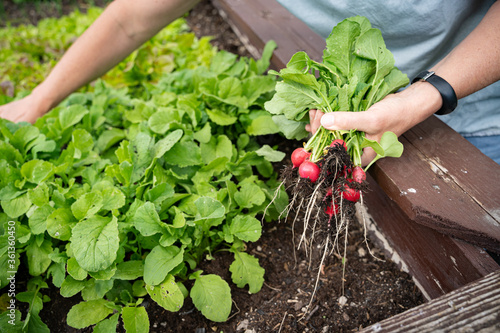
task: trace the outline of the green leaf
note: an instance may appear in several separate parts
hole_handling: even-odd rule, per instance
[[[325,103],[315,90],[302,84],[295,82],[278,82],[276,85],[276,92],[272,99],[264,104],[266,110],[275,115],[285,115],[288,120],[301,121],[307,114],[310,109],[326,109]]]
[[[102,205],[101,209],[106,210],[111,210],[118,209],[124,206],[126,202],[126,197],[121,190],[115,187],[109,187],[102,190]]]
[[[81,152],[87,152],[91,151],[94,145],[94,142],[91,134],[86,131],[87,130],[81,129],[75,129],[72,133],[72,141],[73,143],[75,148],[79,150]]]
[[[175,246],[164,247],[158,244],[146,257],[144,267],[144,281],[149,285],[156,285],[162,282],[171,271],[183,261],[184,251]]]
[[[74,257],[72,257],[67,260],[67,272],[76,280],[84,280],[87,276],[87,272],[83,269],[80,266]]]
[[[0,159],[5,160],[10,164],[14,164],[15,162],[22,163],[23,163],[23,158],[20,152],[9,143],[4,141],[0,140]]]
[[[91,325],[98,323],[104,319],[114,311],[107,305],[113,304],[103,299],[98,299],[85,302],[81,302],[73,306],[70,310],[67,315],[67,322],[69,326],[79,329],[82,329]]]
[[[67,129],[77,124],[88,112],[84,106],[75,104],[68,107],[64,108],[59,111],[59,122],[63,130]]]
[[[324,53],[324,60],[333,63],[340,71],[344,77],[349,77],[351,73],[352,56],[356,39],[360,35],[361,31],[359,24],[345,19],[334,27],[330,35],[326,40],[326,45],[327,47]]]
[[[39,136],[40,132],[39,129],[33,126],[23,126],[16,130],[13,137],[10,141],[16,148],[23,152],[27,151],[26,147]]]
[[[81,292],[83,300],[87,301],[101,299],[105,296],[105,294],[113,288],[113,280],[98,280],[91,278],[85,282],[85,288]]]
[[[280,132],[284,134],[287,139],[292,140],[300,140],[305,138],[310,134],[304,129],[307,122],[303,122],[291,120],[287,119],[285,115],[276,115],[272,117],[272,119],[278,127]]]
[[[103,197],[101,193],[97,191],[93,191],[88,193],[87,193],[80,197],[77,201],[72,204],[71,209],[73,214],[77,220],[82,220],[82,219],[94,216],[103,206]]]
[[[180,123],[180,118],[177,112],[172,109],[162,110],[155,113],[149,118],[148,123],[149,128],[154,132],[160,134],[164,134],[172,128],[175,123]]]
[[[168,151],[179,141],[183,134],[183,132],[180,128],[170,133],[164,138],[160,140],[156,143],[154,148],[155,152],[155,158],[159,158],[161,157]]]
[[[385,132],[382,136],[380,140],[380,144],[373,140],[369,140],[365,138],[361,146],[362,148],[366,147],[370,147],[374,149],[377,154],[375,158],[365,167],[365,171],[374,163],[378,160],[385,157],[393,157],[397,158],[401,156],[403,152],[404,148],[403,143],[399,142],[396,134],[392,132]]]
[[[131,154],[132,165],[133,169],[131,180],[133,182],[138,180],[142,178],[146,169],[150,166],[153,160],[154,148],[154,139],[150,136],[143,132],[139,132],[131,142],[129,146],[129,150]]]
[[[356,47],[356,54],[361,57],[376,61],[376,71],[372,81],[372,84],[389,74],[394,66],[394,59],[390,51],[386,47],[380,30],[373,28],[368,30],[359,36],[356,42],[355,49]]]
[[[145,200],[152,202],[156,204],[160,204],[166,199],[170,198],[174,196],[175,192],[174,188],[171,185],[167,183],[161,183],[156,186],[153,187],[145,192],[144,197]]]
[[[208,164],[218,158],[223,157],[227,157],[228,160],[231,160],[233,153],[233,147],[232,143],[226,135],[219,135],[217,136],[212,136],[211,140],[207,143],[203,143],[200,145],[201,149],[201,156],[204,164]]]
[[[53,213],[55,209],[48,204],[46,204],[37,208],[29,218],[29,225],[31,232],[35,235],[44,233],[47,229],[47,220],[49,216]]]
[[[144,272],[144,262],[141,260],[132,260],[120,263],[115,267],[117,268],[115,273],[113,277],[114,279],[125,280],[134,280],[138,278],[143,276]]]
[[[161,221],[153,203],[149,202],[145,202],[142,206],[138,208],[132,220],[135,227],[143,236],[151,236],[155,234],[163,231],[163,222]]]
[[[52,163],[46,161],[38,160],[32,160],[25,163],[21,168],[21,173],[24,178],[28,181],[32,183],[39,184],[48,179],[53,173],[54,167]]]
[[[183,141],[177,143],[168,151],[164,154],[164,158],[166,163],[183,167],[198,165],[202,163],[200,147],[196,143],[192,141]]]
[[[71,297],[75,295],[85,288],[85,282],[76,280],[71,276],[66,276],[66,277],[62,284],[60,288],[60,293],[63,297],[67,297],[67,298]]]
[[[122,317],[125,329],[127,333],[148,333],[150,325],[148,315],[145,308],[141,306],[142,307],[124,307],[122,310]]]
[[[238,117],[231,115],[230,115],[222,110],[218,109],[207,109],[205,110],[211,121],[216,124],[222,126],[228,126],[233,124],[237,122],[238,118]]]
[[[160,284],[155,286],[146,285],[146,289],[151,298],[159,305],[168,311],[175,312],[179,311],[182,306],[184,302],[184,298],[183,294],[181,290],[177,284],[173,275],[167,275],[166,279]]]
[[[71,248],[78,263],[84,270],[93,272],[105,269],[112,264],[116,257],[119,245],[118,230],[118,226],[116,217],[108,218],[95,215],[89,219],[81,221],[73,228],[71,239]]]
[[[26,213],[32,205],[32,204],[28,197],[27,193],[19,196],[13,199],[9,200],[2,200],[0,203],[3,210],[10,218],[15,219],[20,216]]]
[[[21,320],[21,313],[19,310],[15,309],[14,308],[13,312],[7,311],[3,311],[0,315],[0,332],[18,333],[22,333],[23,322]]]
[[[232,304],[230,288],[228,284],[219,275],[208,274],[210,275],[202,275],[196,276],[194,274],[195,282],[190,292],[190,295],[196,308],[208,319],[215,322],[222,322],[226,321],[230,313]]]
[[[265,194],[258,185],[251,183],[244,183],[241,187],[239,191],[235,193],[234,198],[240,207],[245,208],[250,208],[254,206],[258,206],[264,203],[265,199]]]
[[[264,282],[264,275],[265,271],[259,264],[258,259],[244,252],[234,251],[235,259],[233,263],[231,264],[229,269],[232,274],[232,281],[240,288],[244,288],[248,284],[250,293],[256,293],[260,291]]]
[[[271,162],[279,162],[283,160],[286,155],[285,153],[275,150],[271,147],[268,145],[263,145],[260,149],[256,150],[257,155],[262,156],[268,161]]]
[[[272,119],[272,117],[269,113],[255,118],[251,120],[249,124],[245,128],[246,132],[250,135],[254,136],[274,134],[279,132],[279,129]]]
[[[255,242],[261,237],[262,229],[261,223],[255,218],[251,216],[245,215],[237,215],[232,221],[229,229],[231,233],[236,236],[241,240],[246,241]]]
[[[48,233],[53,237],[57,239],[64,240],[69,240],[71,236],[71,229],[75,226],[77,222],[68,208],[58,208],[51,213],[47,218],[46,225]]]
[[[215,219],[224,217],[225,213],[225,208],[222,203],[215,199],[208,197],[200,197],[194,202],[197,212],[195,217],[195,221],[198,221],[208,219]]]
[[[211,134],[211,127],[210,122],[207,122],[202,129],[194,133],[194,136],[193,134],[194,139],[201,143],[208,143],[210,140],[212,135]]]
[[[43,323],[39,315],[38,314],[30,313],[29,318],[26,319],[25,324],[26,326],[26,320],[27,322],[26,331],[29,332],[46,333],[50,333],[50,331],[48,327],[45,323]]]
[[[116,329],[118,324],[119,316],[118,312],[110,317],[101,321],[94,326],[93,333],[116,333]]]
[[[42,183],[35,187],[36,188],[30,189],[28,191],[28,197],[31,202],[35,205],[40,207],[49,203],[49,187],[44,183]]]
[[[102,153],[111,147],[125,138],[125,134],[123,130],[122,129],[114,128],[110,128],[112,129],[108,129],[101,134],[97,140],[96,145],[95,145],[98,151]]]
[[[45,272],[50,265],[52,261],[49,257],[53,250],[51,242],[48,240],[44,240],[39,246],[37,242],[32,242],[26,247],[26,251],[28,264],[29,272],[31,276],[38,276]]]
[[[114,277],[114,275],[116,271],[116,265],[114,262],[113,264],[105,269],[99,271],[93,272],[88,272],[90,276],[97,280],[109,280]]]

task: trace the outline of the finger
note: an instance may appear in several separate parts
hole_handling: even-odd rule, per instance
[[[317,129],[321,126],[321,119],[324,113],[319,110],[310,110],[309,112],[310,118],[310,122],[311,132],[314,133],[318,130]]]
[[[370,112],[342,112],[338,112],[330,113],[325,114],[321,119],[321,125],[327,129],[332,130],[349,130],[353,129],[364,132],[369,133],[376,131],[377,127],[374,117],[372,117]]]

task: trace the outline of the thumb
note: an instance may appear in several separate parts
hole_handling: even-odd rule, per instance
[[[369,133],[373,130],[373,126],[371,126],[370,116],[368,112],[363,111],[359,112],[336,112],[326,113],[321,119],[321,125],[325,128],[331,130],[349,130],[353,129],[364,132]]]

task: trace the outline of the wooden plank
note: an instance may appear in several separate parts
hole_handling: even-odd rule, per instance
[[[391,199],[397,203],[412,220],[453,236],[483,247],[500,254],[500,193],[497,189],[500,183],[500,166],[479,151],[476,147],[435,117],[431,117],[407,132],[400,139],[406,148],[401,158],[382,160],[376,163],[371,173]]]
[[[229,24],[253,56],[259,59],[266,43],[271,40],[275,40],[279,44],[271,60],[271,67],[278,70],[286,66],[291,56],[296,52],[306,50],[312,59],[321,60],[323,50],[326,44],[324,39],[320,36],[312,31],[306,24],[299,20],[277,2],[273,0],[254,0],[250,1],[232,0],[212,0],[213,4],[219,11],[221,15]],[[289,40],[294,42],[283,42]]]
[[[370,172],[383,189],[403,210],[414,221],[496,252],[500,253],[500,192],[496,191],[500,182],[500,166],[481,153],[466,140],[432,115],[427,121],[416,126],[402,136],[406,151],[400,159],[385,159],[377,162]],[[254,46],[254,56],[258,57],[265,43],[270,40],[276,40],[278,47],[271,60],[273,68],[281,69],[294,53],[300,50],[306,51],[313,59],[320,60],[325,44],[324,40],[275,1],[266,0],[243,1],[239,0],[213,0],[214,4],[250,49]]]
[[[362,207],[358,207],[358,216],[360,220],[365,222],[370,235],[370,239],[375,240],[381,248],[385,249],[387,257],[398,264],[404,270],[410,273],[421,291],[427,299],[434,299],[474,281],[492,272],[500,270],[500,266],[482,249],[468,243],[455,239],[426,226],[413,222],[398,205],[387,196],[369,174],[367,178],[371,188],[362,197],[367,211],[362,211]]]
[[[481,279],[439,298],[365,328],[359,331],[365,333],[377,332],[381,333],[388,332],[420,333],[441,332],[500,332],[500,270],[488,275]]]

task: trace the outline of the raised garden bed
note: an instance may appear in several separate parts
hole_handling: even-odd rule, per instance
[[[437,297],[475,280],[498,268],[488,254],[469,244],[452,239],[428,227],[415,226],[403,204],[389,200],[382,189],[375,185],[375,179],[369,179],[374,185],[367,198],[370,215],[377,225],[370,223],[372,234],[380,233],[381,228],[384,240],[389,239],[398,253],[403,253],[403,261],[396,259],[396,263],[390,260],[399,257],[386,252],[394,247],[381,246],[380,238],[373,238],[377,244],[369,241],[368,246],[375,256],[369,255],[364,236],[364,224],[351,225],[349,236],[344,293],[341,288],[342,270],[341,260],[334,257],[329,258],[321,272],[318,292],[307,312],[318,270],[316,258],[309,258],[294,248],[296,234],[292,233],[291,223],[286,221],[265,223],[263,235],[257,243],[249,243],[248,252],[259,258],[260,264],[266,271],[264,286],[259,293],[251,295],[244,289],[231,285],[233,305],[229,320],[224,323],[215,323],[206,319],[188,301],[178,313],[168,312],[149,299],[145,303],[151,325],[151,332],[269,332],[344,332],[360,329],[379,322],[424,303],[428,299]],[[214,44],[221,48],[242,55],[248,54],[239,39],[249,40],[239,29],[239,38],[233,34],[226,22],[237,22],[237,16],[225,16],[225,20],[218,15],[218,10],[227,15],[237,2],[216,1],[217,9],[209,2],[203,2],[191,12],[188,21],[193,31],[200,35],[215,35]],[[66,325],[67,309],[81,300],[76,297],[63,299],[54,288],[43,292],[53,300],[45,305],[40,315],[53,332],[91,332],[92,328],[76,330]],[[199,267],[207,273],[218,273],[227,281],[231,280],[228,269],[233,257],[227,252],[214,253],[214,260],[205,260]],[[416,238],[424,242],[445,244],[442,251],[434,254],[434,258],[417,258],[414,253],[428,253],[429,249],[414,241]],[[406,252],[402,250],[400,243],[393,241],[398,231],[388,232],[401,222],[400,228],[406,228],[407,242]],[[450,280],[448,284],[442,284],[449,276],[439,276],[441,271],[456,269],[462,278]],[[296,142],[280,142],[280,150],[289,153],[296,146]],[[373,175],[383,184],[384,170],[377,168]],[[271,137],[269,142],[276,144],[283,140]],[[440,266],[430,278],[426,272]],[[254,45],[249,50],[258,52],[259,45]],[[451,256],[458,261],[449,264]],[[462,253],[468,253],[465,258],[459,257]],[[18,284],[22,291],[22,281]],[[400,269],[410,271],[412,275]]]

